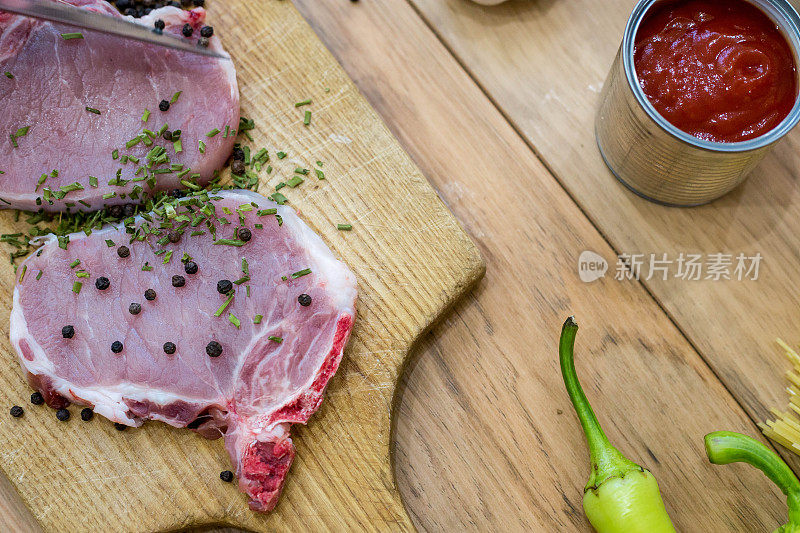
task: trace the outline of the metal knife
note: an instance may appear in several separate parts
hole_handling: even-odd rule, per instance
[[[104,15],[57,1],[47,0],[0,0],[0,10],[31,17],[65,24],[85,29],[118,36],[124,38],[221,59],[230,59],[227,56],[198,45],[194,42],[165,34],[156,34],[153,29],[121,18]]]

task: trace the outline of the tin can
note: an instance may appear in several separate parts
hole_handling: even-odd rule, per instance
[[[748,174],[776,143],[800,121],[800,98],[796,99],[793,109],[780,124],[762,136],[740,142],[724,143],[702,140],[678,129],[661,116],[649,101],[638,82],[634,64],[634,43],[641,22],[650,9],[663,0],[639,0],[626,25],[623,40],[601,94],[601,101],[595,123],[595,133],[598,146],[607,165],[618,179],[635,193],[651,201],[674,206],[696,206],[717,199],[743,182]],[[747,0],[771,18],[783,33],[794,54],[796,69],[800,70],[800,16],[787,0]]]

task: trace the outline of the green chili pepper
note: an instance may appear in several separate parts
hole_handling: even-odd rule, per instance
[[[663,503],[655,477],[647,470],[623,456],[607,439],[582,389],[575,370],[573,350],[578,326],[573,317],[569,317],[563,325],[559,347],[560,364],[565,385],[587,439],[591,461],[591,475],[584,490],[583,507],[588,519],[598,533],[674,533],[674,528]]]
[[[787,497],[787,502],[789,510],[789,522],[776,529],[774,533],[800,533],[800,482],[789,467],[783,462],[779,456],[763,444],[748,436],[734,432],[718,431],[705,436],[705,449],[710,462],[721,465],[729,464],[735,462],[743,462],[751,465],[765,473],[780,489]]]

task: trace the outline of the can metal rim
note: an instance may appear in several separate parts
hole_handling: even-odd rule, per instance
[[[635,38],[643,18],[653,5],[662,0],[639,0],[626,24],[622,45],[623,64],[628,83],[638,102],[654,122],[673,137],[697,148],[715,152],[745,152],[765,147],[777,141],[792,129],[800,120],[800,94],[796,99],[795,103],[790,112],[779,125],[765,134],[755,138],[739,142],[725,143],[703,140],[681,130],[670,123],[655,109],[639,85],[634,64],[634,50]],[[746,0],[763,10],[782,30],[794,53],[797,72],[800,77],[800,16],[791,4],[786,0]]]

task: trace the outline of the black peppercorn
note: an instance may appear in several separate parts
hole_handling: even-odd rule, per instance
[[[206,349],[206,353],[211,357],[219,357],[222,353],[222,347],[220,343],[216,341],[212,341],[207,344]]]
[[[63,339],[64,338],[69,339],[73,337],[75,333],[74,327],[72,325],[68,325],[63,327],[61,331]]]
[[[182,235],[182,233],[178,231],[174,230],[170,230],[168,233],[168,241],[171,243],[176,243],[180,242]]]
[[[129,313],[133,315],[138,315],[141,311],[141,304],[137,303],[131,303],[129,306]]]
[[[229,280],[224,279],[217,282],[217,291],[221,294],[226,294],[230,292],[233,288],[233,283]]]
[[[24,411],[22,407],[17,405],[13,405],[10,411],[11,416],[17,418],[21,417],[24,413]]]
[[[183,36],[187,37],[191,37],[193,33],[193,28],[190,24],[186,23],[182,28],[182,32]]]
[[[171,355],[175,353],[176,351],[176,346],[174,343],[170,342],[165,342],[163,346],[163,349],[165,353]]]
[[[94,412],[91,408],[87,407],[81,410],[80,415],[82,420],[85,421],[89,421],[93,418],[94,414]]]
[[[123,343],[119,341],[114,341],[111,346],[111,351],[116,354],[120,353],[123,349]]]
[[[125,204],[122,208],[123,216],[126,217],[130,217],[134,215],[136,210],[136,206],[133,204]]]
[[[231,170],[233,174],[239,175],[243,175],[246,171],[245,165],[244,161],[240,160],[234,160],[231,165]]]
[[[244,228],[239,228],[238,233],[237,231],[238,238],[242,241],[247,242],[251,240],[252,236],[251,230],[243,227]]]
[[[200,31],[201,36],[204,37],[209,38],[213,36],[214,32],[214,31],[213,27],[209,26],[203,26]]]
[[[121,218],[122,216],[123,211],[122,210],[122,206],[118,205],[114,205],[110,207],[109,207],[108,211],[110,216],[114,218]]]
[[[152,289],[147,289],[144,294],[146,300],[151,301],[155,300],[156,298],[156,291]]]
[[[117,253],[120,258],[126,258],[130,256],[130,249],[125,246],[121,246],[117,249]]]
[[[238,147],[235,147],[232,153],[232,159],[235,160],[239,160],[244,161],[245,157],[245,155],[243,149],[242,149],[237,146]]]
[[[311,305],[312,301],[312,299],[310,295],[303,293],[305,294],[300,294],[298,297],[298,301],[300,305],[306,307]]]
[[[44,403],[44,399],[43,395],[39,391],[32,393],[30,399],[31,403],[35,405],[41,405]]]
[[[208,47],[209,45],[209,39],[205,37],[201,37],[198,41],[198,44],[203,47]]]
[[[173,139],[172,133],[170,130],[166,130],[162,135],[163,139],[168,141],[172,141]]]
[[[186,281],[184,277],[180,275],[173,275],[171,281],[173,287],[179,288],[185,286]]]
[[[184,265],[184,269],[186,273],[187,274],[192,275],[197,273],[198,271],[198,266],[195,262],[191,261],[187,261]]]
[[[176,199],[179,199],[184,197],[184,193],[181,189],[177,188],[173,189],[170,193],[170,197],[171,196]]]
[[[62,408],[63,409],[58,409],[56,412],[56,418],[60,421],[64,422],[69,420],[71,415],[68,409]]]
[[[230,482],[234,479],[234,474],[229,470],[225,470],[220,473],[220,479],[225,482]]]
[[[127,426],[124,424],[118,423],[114,423],[114,428],[119,431],[123,431],[129,426]]]
[[[169,110],[170,106],[170,102],[167,100],[162,100],[159,104],[159,110],[163,112],[165,112]]]
[[[158,30],[164,30],[165,28],[165,22],[161,19],[157,19],[154,24],[154,28]]]
[[[95,285],[97,289],[103,291],[109,288],[110,286],[110,280],[107,278],[102,276],[97,278]]]

